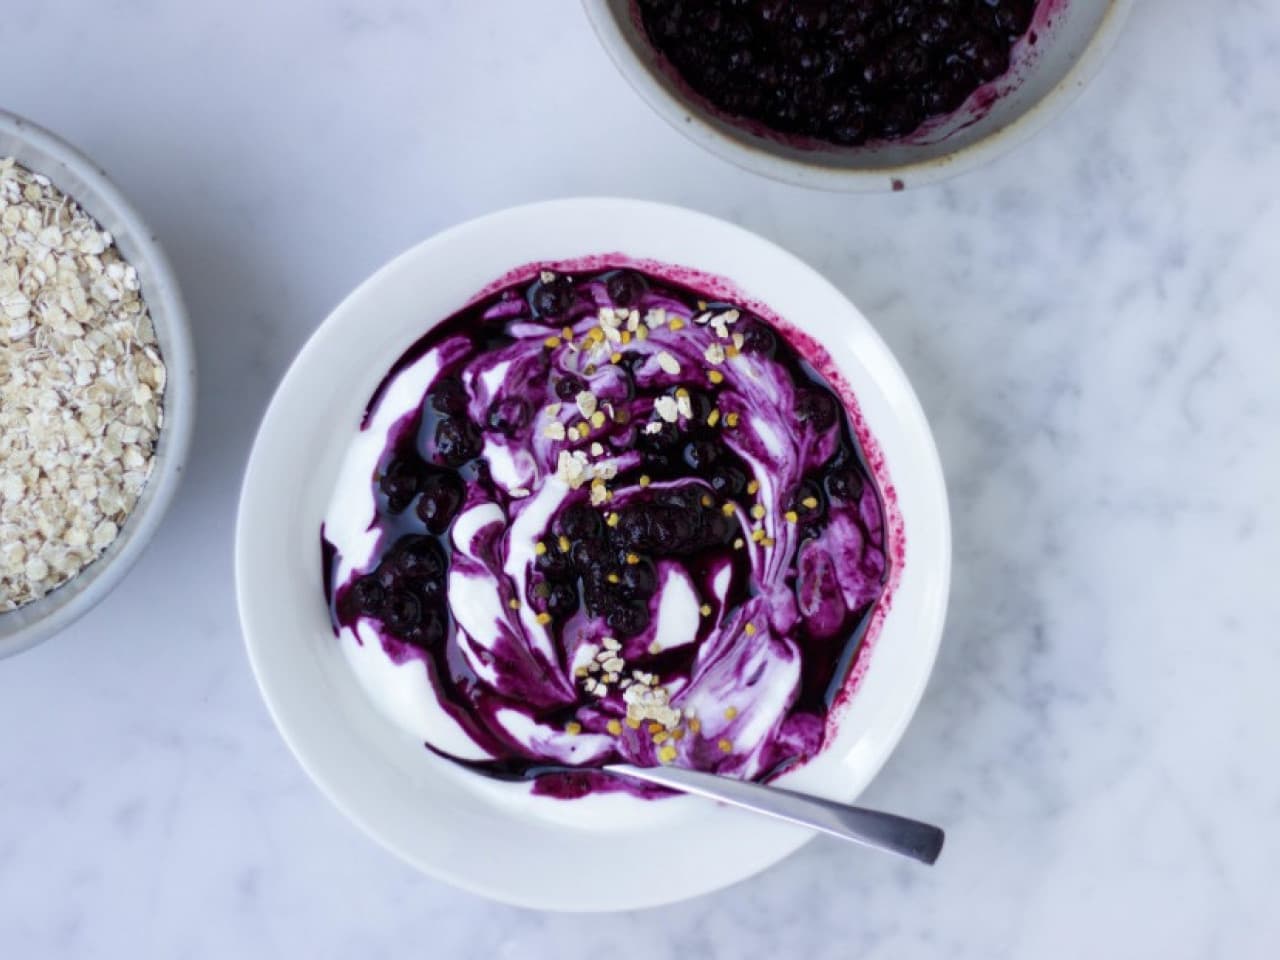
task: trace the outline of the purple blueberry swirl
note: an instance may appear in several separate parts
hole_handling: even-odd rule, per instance
[[[552,763],[582,767],[584,775],[537,778],[538,791],[569,797],[617,784],[589,771],[608,762],[679,765],[764,780],[822,750],[833,706],[861,659],[900,555],[862,435],[836,389],[762,312],[654,265],[626,264],[615,256],[579,269],[531,267],[430,330],[400,358],[374,393],[323,528],[326,588],[334,623],[370,692],[431,748],[515,776]]]

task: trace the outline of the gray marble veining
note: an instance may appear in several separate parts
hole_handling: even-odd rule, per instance
[[[760,181],[700,152],[664,126],[629,91],[594,43],[575,1],[190,3],[82,2],[24,4],[6,12],[0,74],[7,106],[57,130],[100,160],[155,227],[178,269],[191,307],[201,370],[201,406],[189,478],[152,547],[119,590],[67,634],[0,667],[0,957],[17,958],[295,956],[585,960],[590,957],[827,958],[1271,958],[1280,947],[1280,698],[1280,322],[1280,8],[1267,0],[1149,0],[1139,5],[1110,63],[1072,109],[1022,149],[956,182],[898,195],[839,198]],[[932,871],[818,840],[776,868],[719,894],[653,912],[582,919],[499,907],[419,876],[364,839],[311,787],[268,721],[242,652],[231,581],[231,519],[254,424],[293,353],[342,294],[400,249],[455,221],[519,201],[587,192],[639,195],[690,205],[744,223],[813,262],[863,307],[904,363],[934,424],[952,492],[956,549],[952,612],[935,677],[903,744],[863,800],[947,825],[949,848]],[[601,157],[599,142],[634,145]]]

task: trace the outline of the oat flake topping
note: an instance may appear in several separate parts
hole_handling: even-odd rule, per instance
[[[24,169],[11,158],[0,158],[0,613],[39,598],[77,574],[114,541],[151,473],[154,447],[163,416],[164,367],[135,268],[123,259],[112,238],[72,199],[61,192],[44,176]]]

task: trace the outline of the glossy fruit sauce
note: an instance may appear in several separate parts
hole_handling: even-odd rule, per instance
[[[538,777],[535,790],[565,797],[620,783],[585,771],[605,763],[674,764],[762,780],[815,755],[825,743],[829,711],[846,681],[891,570],[884,504],[844,402],[776,327],[751,310],[653,271],[602,266],[570,272],[544,269],[503,286],[430,329],[392,368],[369,404],[359,443],[374,451],[352,489],[334,496],[325,537],[351,516],[369,519],[362,544],[323,541],[326,585],[335,627],[352,642],[375,640],[401,669],[425,670],[440,710],[423,735],[429,747],[513,777],[552,763],[582,767],[584,775]],[[383,434],[373,430],[384,405],[399,396]]]

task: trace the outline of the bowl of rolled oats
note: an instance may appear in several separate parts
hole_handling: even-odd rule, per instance
[[[194,411],[194,362],[186,314],[172,270],[148,227],[96,164],[57,137],[21,118],[0,110],[0,657],[20,652],[66,627],[104,597],[134,563],[157,527],[181,478]]]

